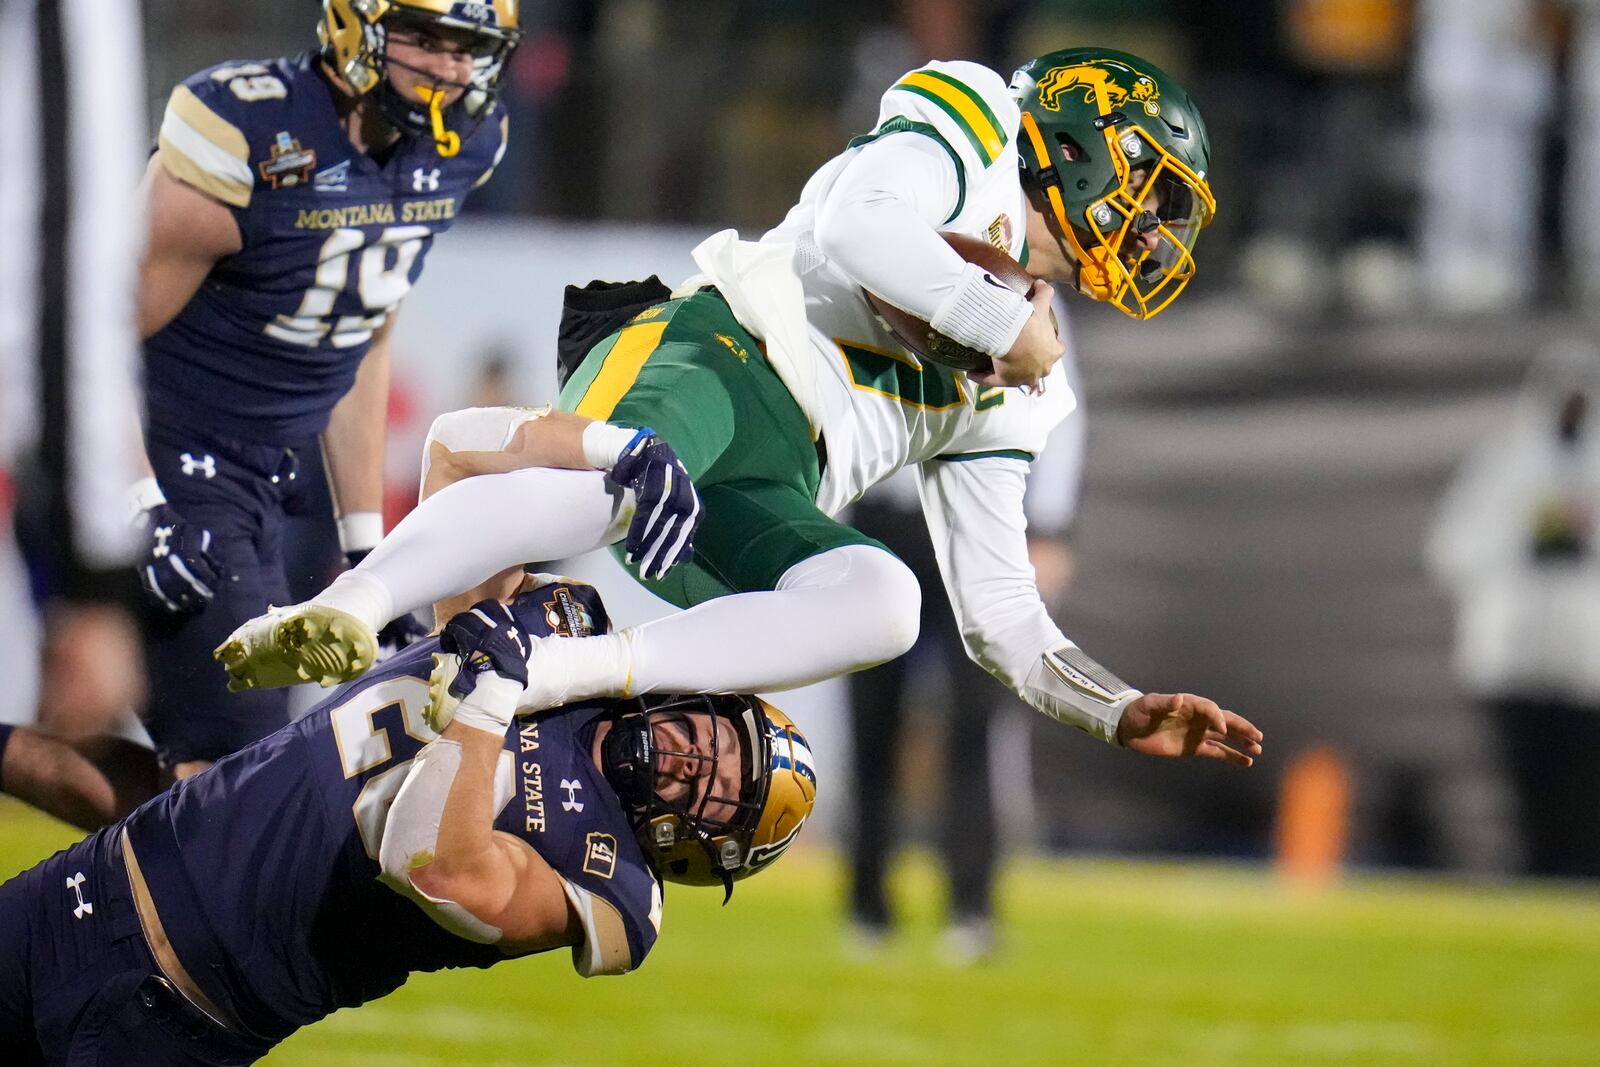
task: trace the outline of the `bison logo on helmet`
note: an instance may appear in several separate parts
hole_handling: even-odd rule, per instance
[[[1153,78],[1126,65],[1108,59],[1091,63],[1052,68],[1038,83],[1039,104],[1046,110],[1059,111],[1061,99],[1067,93],[1082,90],[1083,103],[1102,106],[1108,110],[1122,107],[1130,101],[1142,107],[1146,114],[1157,117],[1160,113],[1160,88]]]

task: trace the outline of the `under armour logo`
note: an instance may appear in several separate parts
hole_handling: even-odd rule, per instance
[[[419,167],[413,171],[413,188],[415,192],[436,192],[439,188],[442,170],[437,167],[428,172]]]
[[[175,528],[169,525],[157,527],[154,532],[157,544],[152,551],[153,558],[163,558],[169,555],[171,551],[168,542],[175,532]]]
[[[73,910],[75,919],[81,920],[84,916],[93,914],[93,904],[85,899],[82,889],[82,884],[86,881],[86,877],[82,872],[78,872],[74,877],[66,879],[66,885],[75,895],[77,903]]]
[[[216,475],[216,461],[214,456],[207,454],[201,459],[196,459],[191,453],[185,452],[180,454],[180,458],[182,465],[182,473],[187,476],[193,476],[198,472],[203,474],[206,479],[213,479]]]
[[[560,787],[568,793],[568,798],[562,801],[562,810],[566,812],[581,812],[584,808],[584,803],[576,799],[577,791],[582,788],[582,783],[568,779],[563,779],[560,783]]]
[[[525,658],[527,657],[527,651],[526,646],[517,628],[513,626],[507,628],[505,632],[507,637],[515,644],[520,654]]]

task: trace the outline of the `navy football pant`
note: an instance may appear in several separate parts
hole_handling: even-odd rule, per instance
[[[171,506],[187,521],[212,531],[212,552],[224,571],[209,605],[199,614],[180,618],[150,606],[144,626],[151,691],[145,722],[165,766],[196,760],[215,761],[280,728],[288,721],[288,694],[284,689],[228,693],[225,673],[210,654],[238,626],[274,605],[291,604],[282,546],[286,514],[300,503],[299,462],[320,462],[313,443],[310,449],[288,449],[197,437],[152,426],[147,445],[156,476]]]
[[[214,1024],[178,994],[158,971],[142,934],[116,835],[119,829],[111,826],[0,886],[0,1064],[15,1067],[66,1065],[73,1067],[162,1067],[166,1065],[207,1065],[225,1067],[252,1063],[265,1054],[269,1046],[234,1035]]]

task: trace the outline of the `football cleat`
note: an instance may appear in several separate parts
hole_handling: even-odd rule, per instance
[[[424,721],[436,733],[442,733],[453,719],[461,698],[451,693],[450,688],[461,669],[462,657],[456,654],[440,652],[433,655],[433,668],[429,676],[428,691],[428,703],[423,712]]]
[[[326,688],[358,677],[373,665],[379,651],[375,633],[360,620],[343,610],[308,602],[294,607],[272,609],[240,626],[212,654],[224,666],[229,676],[229,691],[280,687],[314,681]]]

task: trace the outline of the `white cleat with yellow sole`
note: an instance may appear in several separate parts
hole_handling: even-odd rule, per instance
[[[428,704],[423,713],[424,722],[436,733],[442,733],[453,719],[460,699],[450,692],[450,687],[459,673],[462,661],[461,656],[451,653],[437,652],[432,655],[433,667],[429,677]]]
[[[241,625],[212,654],[227,669],[229,691],[279,687],[311,682],[330,687],[360,676],[375,663],[379,648],[375,633],[361,620],[341,610],[309,602],[288,608],[275,608]]]

